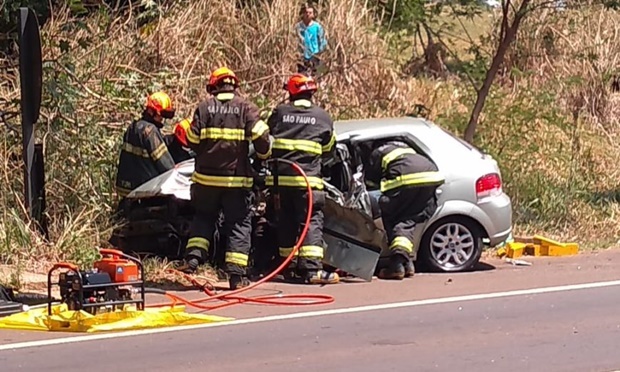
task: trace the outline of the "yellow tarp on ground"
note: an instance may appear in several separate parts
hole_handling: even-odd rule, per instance
[[[185,313],[185,306],[154,308],[148,308],[144,311],[138,311],[132,306],[122,310],[94,315],[84,311],[70,311],[65,304],[52,306],[52,316],[48,315],[47,307],[35,309],[5,317],[0,319],[0,329],[9,329],[90,333],[106,331],[118,331],[200,324],[216,322],[230,321],[235,319],[210,315]]]

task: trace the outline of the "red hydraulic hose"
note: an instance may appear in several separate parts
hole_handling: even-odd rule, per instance
[[[174,306],[178,303],[204,310],[213,310],[244,303],[253,303],[273,305],[285,305],[289,306],[312,305],[328,304],[334,302],[333,296],[318,294],[282,294],[253,297],[245,297],[239,296],[239,294],[253,289],[275,277],[278,274],[288,265],[301,247],[308,232],[313,208],[313,202],[312,189],[306,174],[300,166],[293,162],[282,158],[277,160],[289,164],[305,181],[308,194],[307,213],[305,223],[300,236],[292,251],[283,263],[271,273],[258,281],[246,287],[228,293],[216,294],[206,286],[210,283],[201,286],[194,278],[186,274],[176,270],[170,270],[176,273],[184,276],[190,280],[193,284],[203,289],[208,297],[196,300],[188,300],[182,297],[166,292],[163,293],[172,300],[171,302],[148,305],[147,307],[155,307]],[[203,303],[215,300],[225,301],[225,303],[210,305],[203,305]]]

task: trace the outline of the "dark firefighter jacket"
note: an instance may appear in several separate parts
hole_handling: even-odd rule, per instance
[[[424,186],[437,186],[445,182],[444,178],[438,170],[434,163],[425,157],[415,152],[412,148],[401,142],[393,141],[380,146],[371,153],[368,167],[365,171],[365,175],[366,181],[376,185],[380,184],[380,188],[382,192],[386,192],[407,186],[409,187]]]
[[[168,150],[158,126],[151,121],[146,115],[140,120],[132,122],[125,132],[123,139],[117,172],[116,185],[117,192],[119,196],[124,197],[137,187],[157,176],[173,168],[175,164],[173,159]]]
[[[170,134],[165,136],[164,135],[164,140],[167,146],[168,150],[172,157],[175,164],[177,164],[186,160],[193,158],[195,155],[192,150],[185,148],[176,138],[175,134]]]
[[[296,100],[276,107],[269,117],[268,122],[271,134],[274,138],[273,151],[273,157],[290,160],[298,164],[306,174],[313,189],[323,190],[323,182],[321,177],[322,169],[322,158],[331,155],[334,150],[336,140],[332,120],[328,113],[320,107],[312,104],[309,100]],[[306,187],[305,180],[289,165],[283,162],[278,168],[278,185],[288,187]],[[274,185],[273,177],[267,177],[266,185]]]
[[[254,173],[249,160],[249,146],[252,141],[257,155],[260,159],[267,159],[271,154],[271,147],[268,125],[259,118],[259,109],[254,104],[232,93],[220,93],[215,96],[201,102],[195,112],[193,120],[187,135],[189,147],[196,153],[195,171],[192,177],[192,181],[206,186],[227,187],[240,187],[247,188],[252,187]]]

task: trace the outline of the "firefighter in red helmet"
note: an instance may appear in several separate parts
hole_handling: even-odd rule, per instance
[[[268,125],[260,119],[258,107],[238,94],[239,80],[233,71],[225,67],[215,69],[211,75],[206,90],[213,96],[199,104],[186,135],[188,145],[196,154],[195,170],[192,176],[191,199],[195,210],[185,254],[185,272],[193,272],[201,264],[205,263],[208,257],[208,250],[213,246],[213,235],[220,212],[225,216],[222,235],[225,239],[225,270],[228,275],[231,289],[246,287],[250,284],[247,271],[251,240],[251,200],[254,174],[249,157],[251,143],[258,158],[265,159],[271,155],[271,144]]]
[[[185,118],[175,124],[173,128],[173,133],[164,136],[168,149],[175,163],[179,163],[194,157],[195,155],[189,147],[187,140],[187,132],[191,124],[192,118]]]
[[[332,118],[324,109],[313,103],[312,98],[317,89],[315,80],[302,74],[294,74],[283,87],[289,94],[289,102],[278,105],[269,115],[268,124],[271,134],[274,138],[272,156],[296,162],[307,175],[313,190],[313,207],[310,226],[304,241],[291,264],[290,269],[306,283],[321,284],[337,283],[339,279],[337,273],[324,271],[322,263],[325,246],[323,238],[323,209],[325,201],[324,187],[322,177],[322,157],[331,154],[335,147],[335,135]],[[278,218],[278,242],[280,258],[284,259],[289,256],[299,236],[307,214],[307,194],[305,181],[287,164],[281,163],[278,169],[278,184],[282,217]],[[267,177],[266,182],[267,186],[271,186],[275,183],[272,177]]]
[[[117,170],[116,185],[117,194],[122,198],[126,196],[134,189],[155,177],[173,168],[175,163],[169,152],[165,141],[160,130],[163,126],[164,119],[172,119],[176,112],[170,97],[165,93],[160,91],[147,96],[146,104],[140,120],[133,121],[125,131]]]

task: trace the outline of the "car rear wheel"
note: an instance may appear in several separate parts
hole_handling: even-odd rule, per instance
[[[424,267],[432,271],[449,272],[456,272],[468,270],[472,268],[479,262],[482,251],[482,231],[475,222],[468,218],[460,216],[450,216],[435,222],[427,229],[422,239],[419,254],[419,259]]]

